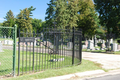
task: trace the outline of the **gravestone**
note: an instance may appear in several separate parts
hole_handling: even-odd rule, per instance
[[[43,42],[40,42],[40,47],[44,46],[43,45]]]
[[[9,40],[7,42],[8,45],[13,45],[13,41]]]
[[[88,41],[86,39],[85,44],[85,46],[88,47]]]
[[[113,51],[113,43],[110,44],[111,48],[111,51]]]
[[[82,45],[82,49],[87,49],[87,46],[86,45]]]
[[[88,41],[88,44],[87,49],[90,49],[90,41]]]
[[[54,46],[52,45],[50,45],[50,48],[54,48]]]
[[[3,37],[6,39],[6,36]]]
[[[113,51],[118,51],[118,44],[117,43],[113,43]]]
[[[98,38],[98,42],[101,42],[103,40],[99,39]]]
[[[118,51],[118,44],[116,43],[111,43],[111,51]]]
[[[118,50],[120,51],[120,43],[118,46]]]
[[[34,45],[35,47],[37,44],[37,38],[35,38]]]
[[[97,39],[95,34],[94,41],[94,47],[97,47]]]
[[[72,49],[73,47],[73,43],[72,42],[68,42],[68,47],[67,45],[68,49]]]
[[[4,40],[4,44],[8,44],[8,40]]]
[[[113,43],[113,39],[110,39],[110,43]]]
[[[106,46],[107,49],[108,47],[108,39],[105,44]]]
[[[102,39],[101,50],[104,50],[105,46],[105,41],[103,40]]]
[[[94,50],[95,48],[94,47],[93,40],[89,40],[88,42],[88,46],[87,49],[89,49]]]

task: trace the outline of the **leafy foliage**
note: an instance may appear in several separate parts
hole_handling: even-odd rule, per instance
[[[19,28],[23,31],[23,30],[28,32],[32,32],[33,31],[31,23],[33,22],[31,20],[33,19],[29,16],[33,16],[30,14],[32,14],[31,10],[32,11],[36,9],[32,7],[29,8],[26,8],[20,11],[20,12],[17,16],[17,21],[16,21]]]
[[[48,26],[54,26],[52,25],[56,24],[57,28],[69,28],[69,29],[73,27],[77,26],[77,18],[78,20],[77,15],[77,8],[78,10],[77,5],[77,1],[79,0],[56,0],[58,1],[54,0],[51,0],[49,4],[47,5],[49,6],[46,11],[47,18],[46,16],[45,20],[46,18],[46,24],[50,25]]]
[[[42,32],[40,31],[44,28],[42,27],[45,27],[45,22],[41,22],[43,21],[40,19],[32,19],[32,25],[33,29],[35,32],[35,33],[39,32],[37,33]]]
[[[91,36],[95,34],[97,27],[98,29],[99,24],[99,20],[94,8],[94,5],[92,0],[80,0],[78,4],[79,9],[78,14],[78,20],[79,18],[78,23],[78,27],[81,28],[82,28],[84,36]]]
[[[48,16],[45,17],[46,23],[48,26],[53,26],[54,18],[55,11],[54,7],[55,5],[54,0],[51,0],[49,4],[46,4],[49,6],[46,11],[46,15]]]
[[[91,0],[51,0],[49,4],[47,5],[49,6],[46,11],[47,18],[46,16],[45,20],[46,18],[46,24],[51,25],[49,26],[53,26],[53,23],[55,23],[57,27],[57,28],[61,28],[63,29],[67,28],[68,29],[72,29],[72,27],[76,27],[84,29],[83,30],[83,34],[89,35],[90,36],[95,34],[96,30],[97,27],[98,29],[99,24],[99,20],[95,10],[94,7],[93,1]]]
[[[98,10],[100,21],[100,23],[107,28],[107,32],[110,33],[110,29],[112,28],[112,32],[115,33],[117,34],[115,35],[119,35],[120,33],[120,28],[119,24],[120,20],[120,3],[119,5],[120,1],[120,0],[94,0],[96,7],[97,12]]]
[[[10,9],[6,14],[5,18],[3,18],[7,20],[3,22],[3,26],[8,26],[13,27],[15,24],[15,19],[12,11]]]
[[[3,26],[3,23],[0,23],[0,26]]]
[[[78,4],[78,0],[68,0],[68,6],[69,14],[68,12],[69,16],[68,21],[68,25],[70,28],[71,29],[73,27],[77,27],[78,25],[77,26],[78,15],[77,17],[79,9]]]

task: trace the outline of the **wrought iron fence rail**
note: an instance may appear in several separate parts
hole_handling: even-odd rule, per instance
[[[76,33],[75,31],[76,31],[75,29],[71,30],[67,30],[71,32],[65,32],[65,30],[58,31],[57,29],[54,29],[54,32],[52,29],[48,28],[44,28],[41,32],[44,34],[38,33],[29,33],[35,35],[31,35],[27,36],[26,34],[30,34],[27,32],[20,32],[19,30],[19,39],[23,39],[24,40],[19,40],[18,47],[18,75],[27,73],[31,72],[35,72],[42,71],[48,69],[54,69],[60,68],[65,66],[69,66],[74,64],[78,64],[81,63],[81,41],[82,35],[81,31]],[[52,36],[51,34],[52,32]],[[32,39],[33,38],[35,39]],[[30,40],[27,40],[28,39]]]

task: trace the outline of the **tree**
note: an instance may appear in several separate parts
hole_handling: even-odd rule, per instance
[[[55,5],[54,0],[51,0],[49,4],[46,5],[50,6],[46,9],[46,16],[47,14],[46,18],[45,16],[46,24],[51,27],[52,25],[53,27],[54,17],[55,11],[54,7]]]
[[[103,26],[99,26],[101,27],[97,28],[95,33],[97,38],[100,38],[105,40],[106,38],[105,33],[106,35],[106,28]]]
[[[70,29],[70,28],[78,26],[77,25],[77,18],[78,20],[77,15],[77,9],[78,11],[77,5],[76,5],[78,0],[51,0],[49,4],[47,5],[49,6],[46,11],[47,18],[46,16],[45,20],[46,18],[46,24],[50,25],[48,26],[53,26],[54,24],[55,23],[58,29],[59,28],[66,28]]]
[[[12,11],[10,10],[5,14],[7,15],[3,18],[7,20],[3,22],[3,26],[14,27],[15,25],[15,19]],[[3,33],[4,36],[8,37],[12,37],[12,30],[10,29],[3,29],[4,32]]]
[[[3,26],[3,23],[0,23],[0,26]]]
[[[3,26],[8,26],[13,27],[15,24],[15,19],[12,11],[10,10],[5,14],[7,15],[3,18],[7,20],[3,22]]]
[[[94,8],[94,5],[92,0],[80,0],[78,4],[79,9],[78,14],[78,19],[79,17],[78,22],[78,27],[81,28],[82,28],[82,30],[83,36],[87,36],[92,37],[92,35],[94,35],[96,31],[97,27],[98,29],[99,24],[99,20]]]
[[[41,19],[32,19],[32,23],[33,31],[34,29],[35,33],[40,32],[41,28],[42,30],[43,24],[43,23]]]
[[[112,28],[112,32],[115,33],[117,34],[115,35],[119,35],[120,33],[119,29],[120,29],[119,23],[120,21],[120,3],[119,5],[120,1],[120,0],[94,0],[97,12],[99,13],[99,16],[101,25],[105,26],[107,29],[108,35],[110,33],[110,29]]]
[[[54,19],[55,17],[54,22],[55,22],[57,27],[60,28],[66,28],[64,27],[68,26],[68,15],[70,15],[66,13],[68,13],[68,8],[67,1],[65,0],[61,1],[63,0],[57,0],[55,3],[55,14]]]
[[[68,17],[68,28],[69,26],[71,30],[72,28],[73,27],[77,27],[78,26],[77,22],[78,18],[78,10],[79,12],[78,4],[79,0],[68,0],[68,12],[69,10]]]
[[[20,30],[24,31],[23,30],[26,32],[27,31],[28,32],[32,32],[33,30],[31,23],[32,23],[32,18],[29,16],[33,16],[30,14],[32,14],[31,10],[32,11],[36,9],[32,7],[28,8],[26,8],[22,10],[20,10],[20,12],[17,16],[17,21],[16,22],[18,26],[20,29]]]
[[[120,20],[120,3],[119,5],[120,1],[120,0],[94,0],[97,12],[99,13],[99,16],[101,25],[105,26],[107,28],[108,40],[108,46],[110,46],[110,38],[113,38],[110,36],[109,35],[111,32],[116,34],[117,35],[115,36],[120,35],[120,28],[119,24]],[[108,49],[109,51],[109,48]]]

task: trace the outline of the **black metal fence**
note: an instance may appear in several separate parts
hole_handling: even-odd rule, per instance
[[[30,33],[22,31],[19,31],[19,35],[18,52],[18,75],[27,73],[34,72],[42,71],[46,69],[54,69],[72,65],[76,64],[80,64],[82,60],[81,50],[82,48],[82,43],[81,45],[82,37],[82,31],[80,30],[76,30],[73,28],[72,30],[58,29],[45,28],[40,32],[42,33]]]

